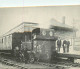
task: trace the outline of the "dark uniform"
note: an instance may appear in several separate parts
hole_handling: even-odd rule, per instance
[[[29,59],[29,53],[26,51],[28,51],[27,47],[25,51],[24,49],[24,55],[25,63],[28,63]]]
[[[65,49],[67,45],[67,41],[65,39],[63,42],[63,51],[65,54]]]
[[[27,51],[28,51],[27,46],[22,44],[21,49],[21,51],[22,61],[26,61],[24,62],[27,63],[29,59],[29,55]]]
[[[67,52],[69,52],[69,49],[70,41],[67,41]]]
[[[57,46],[58,52],[60,52],[61,44],[61,40],[58,40],[57,42]]]
[[[19,46],[16,46],[14,49],[14,55],[17,61],[21,60],[20,59],[19,56],[20,58],[19,51]]]

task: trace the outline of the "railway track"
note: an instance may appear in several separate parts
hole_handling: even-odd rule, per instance
[[[79,63],[75,63],[63,62],[58,62],[53,64],[40,62],[36,62],[33,64],[26,64],[22,62],[23,63],[19,62],[15,62],[17,61],[12,60],[12,58],[7,58],[5,57],[4,59],[3,55],[1,58],[0,56],[0,62],[10,66],[18,67],[16,68],[21,69],[45,69],[43,68],[52,69],[70,69],[72,67],[80,67],[80,64]],[[30,67],[31,66],[33,67]]]
[[[22,66],[17,63],[15,63],[15,62],[8,59],[0,58],[0,62],[9,66],[18,67],[16,68],[23,69],[28,69]]]
[[[66,61],[60,61],[52,64],[48,63],[37,62],[38,64],[45,65],[50,67],[54,67],[60,69],[67,69],[74,68],[78,68],[79,69],[80,67],[80,63],[75,63],[68,61],[70,62]]]
[[[13,58],[0,57],[0,62],[7,65],[11,66],[16,67],[19,69],[55,69],[55,67],[50,67],[47,65],[43,65],[42,63],[42,65],[37,63],[36,61],[34,64],[27,64],[19,62],[17,62],[13,60],[11,59]],[[61,68],[60,67],[60,69],[61,69]]]
[[[76,63],[69,63],[61,62],[52,64],[48,63],[37,62],[38,64],[45,65],[51,67],[61,67],[62,69],[65,68],[76,67],[80,67],[80,64]]]

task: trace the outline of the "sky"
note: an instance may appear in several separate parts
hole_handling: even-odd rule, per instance
[[[60,6],[64,5],[62,6],[67,5],[79,5],[80,4],[80,0],[0,0],[0,18],[1,16],[0,21],[0,35],[1,35],[14,27],[20,23],[21,23],[22,19],[25,21],[32,20],[30,21],[36,22],[34,21],[38,22],[42,22],[38,20],[40,20],[39,18],[36,20],[35,21],[36,17],[33,19],[34,18],[28,19],[26,15],[25,17],[25,13],[27,15],[30,15],[25,12],[27,11],[28,13],[28,10],[20,10],[20,12],[19,13],[14,10],[8,10],[3,7],[16,7],[31,6],[45,6],[49,5],[52,6],[50,5],[54,6],[54,5],[58,6],[62,5]],[[70,10],[70,14],[68,11],[68,7],[67,9],[60,8],[62,9],[58,8],[54,8],[54,11],[53,12],[55,13],[53,17],[59,21],[61,22],[62,20],[62,16],[66,15],[67,19],[66,17],[67,24],[72,23],[73,18],[75,18],[74,23],[76,20],[78,24],[80,21],[79,13],[80,9],[78,12],[78,8],[80,7],[75,7],[77,8],[72,8],[73,11]],[[55,11],[59,11],[60,9],[60,13]],[[44,14],[46,17],[47,11],[46,14]],[[14,14],[12,14],[13,11]],[[14,16],[15,14],[16,16],[17,17]],[[31,16],[34,17],[34,15]],[[44,18],[41,19],[42,21],[43,19]],[[34,12],[35,14],[35,9]],[[40,17],[42,16],[37,16]],[[19,11],[18,9],[17,11]],[[21,15],[22,13],[22,17]],[[72,17],[73,16],[75,17]]]
[[[80,4],[80,0],[0,0],[0,7],[10,7],[23,6],[35,6],[48,5],[79,5]]]

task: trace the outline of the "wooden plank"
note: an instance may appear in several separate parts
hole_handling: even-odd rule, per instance
[[[80,55],[72,54],[68,54],[64,53],[66,54],[62,53],[58,53],[58,57],[62,57],[67,58],[72,57],[73,58],[80,59]]]

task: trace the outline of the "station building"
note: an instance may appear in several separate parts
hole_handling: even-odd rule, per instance
[[[55,34],[58,38],[59,36],[62,42],[62,46],[63,44],[63,40],[69,40],[70,42],[70,49],[72,52],[75,48],[75,43],[76,33],[77,29],[73,28],[73,27],[66,24],[65,23],[65,18],[64,16],[62,23],[54,19],[53,18],[50,24],[50,27],[48,28],[53,29],[55,30]],[[57,47],[57,42],[56,45]]]
[[[56,35],[62,39],[67,39],[76,37],[76,33],[77,29],[73,28],[73,27],[66,24],[65,25],[65,21],[62,23],[61,23],[56,20],[54,18],[50,24],[50,28],[52,29],[56,29],[55,30]]]

